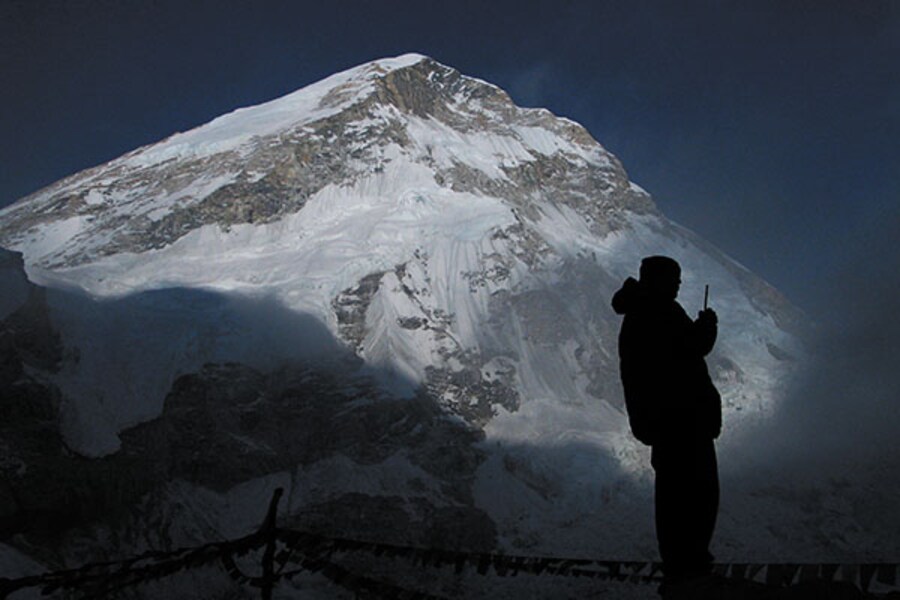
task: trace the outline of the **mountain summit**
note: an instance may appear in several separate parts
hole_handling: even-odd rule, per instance
[[[394,59],[376,61],[339,74],[268,103],[234,111],[207,124],[130,153],[107,164],[72,176],[30,197],[4,213],[3,238],[7,244],[34,248],[32,262],[51,267],[70,267],[113,254],[163,248],[205,225],[269,224],[300,211],[310,199],[331,187],[343,188],[405,174],[402,167],[411,164],[424,169],[441,189],[487,195],[513,201],[520,210],[534,212],[536,201],[548,202],[552,196],[540,192],[551,185],[564,195],[552,197],[557,205],[573,207],[599,224],[609,225],[611,208],[628,205],[632,211],[653,210],[647,196],[629,183],[617,160],[601,148],[581,126],[541,110],[518,109],[503,90],[413,53]]]
[[[293,489],[291,511],[325,527],[352,513],[384,518],[384,524],[348,520],[368,533],[438,531],[459,536],[458,523],[467,522],[484,533],[460,544],[599,553],[633,546],[635,535],[652,550],[652,533],[608,518],[628,507],[628,496],[615,497],[622,481],[640,479],[646,458],[626,430],[616,351],[617,318],[608,305],[611,295],[647,254],[669,254],[684,266],[682,302],[691,313],[700,308],[705,283],[720,317],[720,340],[709,364],[725,403],[725,441],[743,422],[771,411],[801,351],[796,335],[796,312],[775,290],[694,234],[667,220],[616,159],[581,126],[542,109],[518,108],[503,90],[420,55],[411,54],[361,65],[268,103],[234,112],[55,183],[0,211],[0,245],[21,253],[35,292],[24,305],[56,330],[53,365],[33,363],[21,373],[50,391],[47,411],[58,411],[60,457],[71,451],[98,461],[144,464],[144,480],[103,497],[121,509],[153,495],[160,514],[191,493],[207,499],[193,505],[216,532],[239,531],[255,518],[226,510],[277,479]],[[21,282],[21,268],[11,259],[10,278]],[[68,457],[40,468],[65,470]],[[186,528],[179,539],[208,535]],[[40,486],[26,478],[13,485]],[[135,527],[118,520],[110,528]]]

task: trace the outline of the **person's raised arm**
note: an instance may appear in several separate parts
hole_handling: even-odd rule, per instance
[[[691,330],[691,337],[689,344],[691,351],[695,352],[701,356],[705,356],[710,353],[715,344],[717,336],[717,316],[714,309],[706,308],[698,313],[698,317],[693,323]]]

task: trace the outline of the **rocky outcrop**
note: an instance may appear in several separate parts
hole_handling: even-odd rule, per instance
[[[67,515],[55,509],[68,503],[66,496],[69,490],[65,480],[72,472],[57,472],[58,460],[67,453],[58,430],[60,395],[58,390],[45,376],[56,370],[62,358],[62,344],[50,317],[44,290],[27,282],[20,256],[0,249],[0,273],[9,292],[8,300],[20,300],[20,304],[10,309],[0,323],[0,478],[0,538],[31,529],[52,530],[61,519],[65,520]],[[14,282],[24,282],[18,290]]]

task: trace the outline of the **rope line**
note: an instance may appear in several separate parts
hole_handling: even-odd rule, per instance
[[[320,573],[335,584],[353,592],[366,591],[381,597],[396,600],[447,600],[446,598],[419,591],[407,589],[392,583],[356,574],[337,564],[321,559],[304,558],[297,561],[301,568],[294,571],[286,572],[281,577],[285,579],[290,579],[304,572]]]
[[[645,561],[622,561],[464,552],[322,536],[307,532],[275,528],[272,535],[285,546],[275,554],[276,572],[273,577],[274,582],[295,577],[302,572],[321,573],[334,582],[344,581],[377,594],[379,589],[391,587],[390,598],[433,598],[418,592],[405,592],[413,596],[397,595],[398,586],[351,573],[331,560],[335,554],[364,552],[379,557],[406,559],[423,568],[452,567],[457,575],[470,568],[481,575],[515,576],[519,573],[590,578],[637,583],[656,583],[662,580],[661,563]],[[128,559],[87,564],[82,567],[15,579],[0,578],[0,599],[24,588],[39,588],[44,596],[65,589],[85,592],[84,598],[100,597],[112,590],[166,577],[178,572],[220,562],[227,574],[238,583],[260,588],[267,583],[265,577],[245,575],[234,559],[266,546],[267,540],[258,532],[243,538],[169,552],[151,551]],[[888,590],[899,589],[900,565],[893,563],[848,564],[818,563],[726,563],[714,565],[714,573],[732,579],[752,581],[772,586],[785,586],[815,580],[850,582],[866,592],[875,584]],[[287,564],[298,564],[301,569],[286,571]]]
[[[180,570],[199,567],[216,561],[225,553],[245,554],[264,545],[266,541],[258,532],[239,539],[221,542],[215,542],[192,548],[182,548],[169,552],[151,551],[123,560],[91,563],[76,569],[69,569],[15,579],[0,578],[0,598],[6,598],[11,594],[24,588],[39,588],[44,596],[63,589],[87,591],[86,597],[103,594],[108,587],[118,587],[123,583],[131,585],[168,576]]]
[[[231,578],[238,583],[260,588],[266,585],[273,585],[281,581],[290,580],[304,573],[320,573],[335,584],[351,591],[367,591],[381,597],[399,600],[447,600],[427,593],[407,589],[392,583],[356,574],[342,566],[328,559],[337,551],[323,542],[323,538],[315,539],[311,536],[291,536],[290,542],[274,556],[278,569],[271,578],[249,576],[241,570],[232,556],[227,552],[222,555],[222,563]],[[284,571],[289,563],[299,565],[297,569]],[[284,534],[287,530],[275,530],[275,534]],[[276,535],[276,539],[282,540],[285,535]],[[301,552],[303,556],[294,556],[297,551]]]
[[[537,575],[543,574],[650,583],[661,581],[661,564],[657,562],[639,561],[611,561],[576,558],[558,558],[486,553],[474,553],[398,545],[357,540],[327,537],[299,531],[278,530],[279,540],[288,546],[297,548],[306,556],[332,555],[336,553],[365,552],[378,556],[407,559],[422,567],[441,567],[452,566],[456,573],[460,573],[467,567],[475,569],[479,575],[486,575],[492,568],[498,576],[514,576],[521,572]]]
[[[332,537],[301,531],[277,528],[275,520],[280,487],[273,497],[263,526],[256,532],[245,537],[166,552],[152,550],[124,560],[89,563],[81,567],[14,579],[0,578],[0,600],[23,588],[38,588],[45,596],[61,590],[74,590],[84,600],[107,597],[110,592],[218,562],[231,579],[240,584],[262,589],[264,599],[277,583],[295,578],[302,573],[319,573],[337,585],[353,591],[365,591],[381,597],[402,600],[445,600],[427,593],[409,590],[392,583],[360,575],[335,562],[335,554],[364,553],[379,557],[404,559],[421,568],[452,568],[457,575],[468,569],[485,576],[492,570],[501,578],[519,574],[582,577],[636,583],[656,583],[662,581],[662,566],[659,562],[600,560],[581,558],[546,557],[472,552],[410,546]],[[895,563],[839,564],[831,563],[720,563],[713,566],[713,573],[732,579],[752,581],[772,586],[787,586],[808,581],[849,582],[866,592],[874,586],[882,591],[900,590],[900,565]],[[252,577],[241,569],[236,559],[261,549],[263,553],[261,575]]]

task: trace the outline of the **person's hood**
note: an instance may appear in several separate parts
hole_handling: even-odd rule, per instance
[[[612,307],[617,314],[624,315],[635,308],[644,301],[644,292],[638,281],[632,277],[628,277],[625,281],[620,289],[613,295],[612,302]]]

